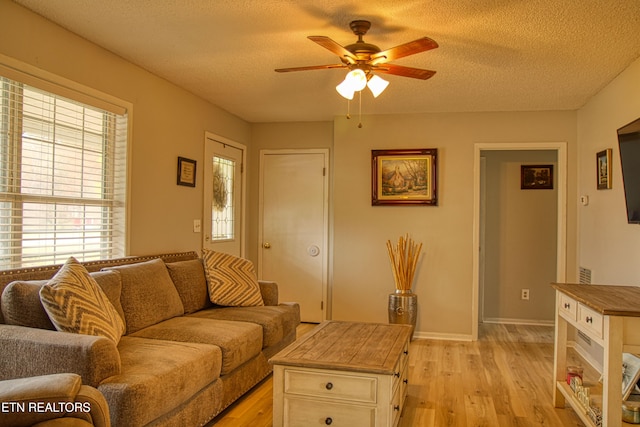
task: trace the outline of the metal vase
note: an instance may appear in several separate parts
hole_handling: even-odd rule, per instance
[[[411,290],[396,290],[396,292],[389,295],[388,313],[389,323],[392,324],[408,324],[412,326],[412,336],[416,326],[417,314],[417,295],[411,292]]]

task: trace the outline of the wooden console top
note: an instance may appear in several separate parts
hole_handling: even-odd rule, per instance
[[[604,315],[636,317],[640,317],[640,287],[631,286],[601,285],[569,284],[565,283],[553,283],[552,286],[557,290],[569,295],[577,301]]]

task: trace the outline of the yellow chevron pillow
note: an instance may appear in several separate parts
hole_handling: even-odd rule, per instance
[[[75,258],[71,257],[67,261],[51,280],[40,289],[40,298],[44,308],[57,330],[88,335],[95,335],[107,337],[117,344],[125,330],[125,326],[123,321],[113,305],[99,286],[93,277],[91,277],[83,265],[78,262]]]
[[[210,299],[214,304],[225,306],[260,306],[264,305],[262,298],[253,263],[249,260],[224,253],[207,250],[203,250],[203,258]]]

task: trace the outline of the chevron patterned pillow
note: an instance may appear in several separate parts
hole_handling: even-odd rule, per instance
[[[95,280],[75,258],[71,257],[67,261],[51,280],[40,289],[40,298],[44,308],[57,330],[88,335],[97,335],[106,337],[112,340],[117,344],[125,329],[124,323],[117,311]]]
[[[262,298],[253,263],[249,260],[225,253],[212,251],[204,249],[203,252],[203,258],[210,299],[214,304],[225,306],[260,306],[264,305]]]

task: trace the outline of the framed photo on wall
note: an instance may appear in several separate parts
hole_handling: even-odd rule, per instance
[[[547,165],[521,165],[521,189],[553,189],[554,182],[553,181],[553,167],[552,163]]]
[[[177,174],[177,185],[187,186],[192,187],[196,187],[196,161],[182,157],[178,157]]]
[[[607,149],[597,153],[596,157],[597,169],[597,189],[612,189],[611,170],[611,163],[612,149]]]
[[[372,150],[372,205],[437,205],[437,149],[403,149],[401,150]]]

